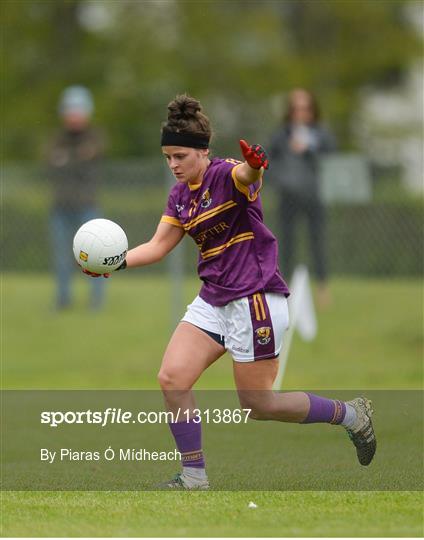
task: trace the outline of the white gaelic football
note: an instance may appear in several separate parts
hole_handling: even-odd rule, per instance
[[[82,225],[76,233],[73,242],[73,250],[76,261],[81,267],[94,273],[104,274],[116,270],[122,263],[126,256],[128,248],[128,243],[126,235],[123,229],[113,221],[105,219],[93,219]]]

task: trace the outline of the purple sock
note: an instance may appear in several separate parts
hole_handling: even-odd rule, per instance
[[[205,463],[202,449],[201,438],[201,423],[199,417],[191,418],[188,422],[169,423],[170,428],[176,442],[177,447],[182,456],[182,465],[185,467],[190,467],[205,468]]]
[[[312,394],[307,393],[310,401],[310,408],[307,417],[302,423],[323,423],[340,424],[344,419],[346,412],[346,405],[343,401],[329,399]]]

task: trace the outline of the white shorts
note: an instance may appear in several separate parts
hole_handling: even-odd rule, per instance
[[[222,307],[216,307],[209,304],[198,296],[188,307],[182,321],[188,322],[202,329],[219,335],[224,338],[224,346],[232,355],[234,360],[240,362],[248,362],[273,358],[279,355],[282,345],[283,335],[288,326],[289,320],[287,299],[284,295],[273,293],[258,293],[235,300]]]

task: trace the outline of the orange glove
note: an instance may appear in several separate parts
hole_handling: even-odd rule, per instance
[[[269,160],[265,150],[261,145],[250,145],[244,140],[239,140],[241,151],[245,159],[249,166],[255,169],[259,169],[262,167],[267,170],[269,166]]]
[[[81,267],[82,266],[78,264],[80,267],[83,273],[84,273],[92,277],[98,278],[99,277],[109,278],[111,274],[109,273],[101,274],[95,273]]]
[[[83,273],[87,274],[91,277],[96,277],[94,278],[100,277],[109,278],[111,275],[111,273],[105,273],[103,274],[95,273],[83,268],[79,265]],[[122,263],[115,271],[123,270],[127,268],[127,263],[125,259]]]

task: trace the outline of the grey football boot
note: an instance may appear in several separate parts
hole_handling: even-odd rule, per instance
[[[355,409],[357,416],[355,423],[351,428],[346,428],[349,437],[356,448],[357,456],[360,464],[366,466],[370,464],[376,451],[377,443],[371,419],[374,410],[371,407],[371,401],[363,397],[359,397],[347,402],[350,405]]]
[[[165,489],[202,490],[209,490],[209,483],[207,479],[195,479],[188,476],[183,473],[177,473],[172,479],[157,486],[161,489]]]

